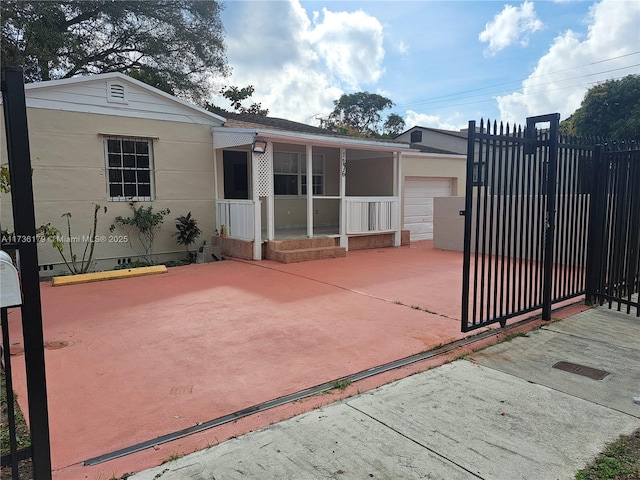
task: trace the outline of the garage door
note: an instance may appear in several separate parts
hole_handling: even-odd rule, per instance
[[[409,230],[411,241],[429,240],[433,239],[433,198],[451,196],[451,178],[419,177],[406,177],[404,187],[404,229]]]

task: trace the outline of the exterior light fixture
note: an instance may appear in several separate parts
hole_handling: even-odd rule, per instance
[[[267,141],[263,139],[255,139],[252,146],[252,151],[255,153],[265,153],[267,148]]]

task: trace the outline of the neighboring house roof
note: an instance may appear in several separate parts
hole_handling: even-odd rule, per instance
[[[441,154],[466,154],[468,133],[466,130],[458,131],[448,130],[418,126],[414,126],[393,138],[398,141],[403,141],[408,142],[412,140],[415,132],[420,133],[420,141],[416,142],[411,142],[411,147],[423,152]]]
[[[109,73],[25,84],[26,103],[28,107],[99,114],[203,124],[218,126],[226,122],[223,117],[196,106],[121,73],[114,72]]]
[[[432,147],[426,145],[415,143],[411,143],[410,145],[412,149],[415,149],[423,153],[451,154],[458,155],[460,154],[454,151]]]
[[[405,134],[417,129],[434,132],[459,138],[466,139],[468,136],[468,131],[464,130],[462,131],[458,131],[439,129],[429,127],[415,126],[399,134],[393,138],[397,138]]]

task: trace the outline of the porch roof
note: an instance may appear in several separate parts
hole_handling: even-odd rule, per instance
[[[312,144],[317,146],[340,147],[364,150],[403,152],[415,151],[409,144],[400,142],[366,139],[344,136],[339,136],[321,135],[303,132],[297,132],[264,128],[257,125],[251,128],[233,127],[212,127],[212,131],[215,139],[216,134],[237,136],[238,139],[243,137],[249,140],[245,144],[250,144],[255,137],[260,137],[270,140],[284,143],[303,144]]]

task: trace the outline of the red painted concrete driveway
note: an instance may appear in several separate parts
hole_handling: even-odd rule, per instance
[[[432,249],[431,242],[421,242],[410,246],[351,252],[344,258],[285,265],[269,261],[255,262],[231,261],[172,268],[167,274],[61,287],[42,286],[49,407],[54,479],[97,478],[152,467],[173,454],[204,447],[238,433],[231,427],[199,437],[198,445],[185,441],[89,468],[82,465],[84,460],[163,435],[266,401],[407,356],[463,337],[459,330],[462,254]],[[22,407],[26,408],[24,369],[19,345],[13,344],[15,385]],[[19,314],[12,311],[10,318],[12,342],[21,342]]]

